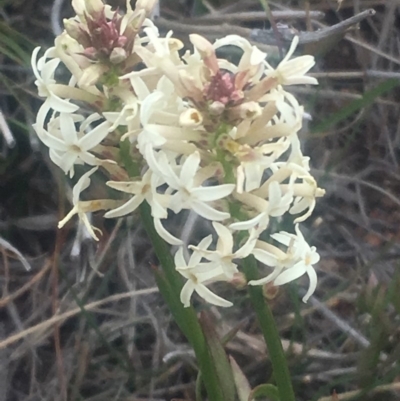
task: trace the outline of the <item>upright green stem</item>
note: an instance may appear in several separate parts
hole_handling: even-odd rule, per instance
[[[248,286],[249,295],[257,315],[260,326],[266,343],[273,369],[274,376],[277,384],[279,395],[281,401],[295,401],[295,397],[291,381],[290,374],[281,341],[280,336],[275,323],[275,320],[263,294],[262,287],[258,286]],[[248,281],[259,278],[257,274],[257,264],[253,256],[248,256],[243,262],[244,272]]]
[[[160,290],[170,309],[177,323],[191,344],[194,350],[201,374],[202,380],[206,388],[209,400],[212,401],[223,401],[223,395],[219,386],[215,366],[211,357],[201,328],[197,319],[196,313],[192,307],[185,308],[180,300],[179,296],[182,286],[182,282],[181,278],[175,269],[175,265],[168,246],[159,236],[154,227],[149,204],[141,204],[141,215],[143,224],[150,239],[163,270],[166,279],[164,283],[158,281]]]
[[[224,401],[223,394],[219,385],[215,365],[209,352],[204,335],[196,315],[195,310],[191,307],[185,308],[180,300],[180,292],[182,288],[182,280],[180,276],[176,271],[174,261],[171,255],[169,247],[165,242],[158,234],[155,229],[150,207],[145,201],[140,207],[142,222],[154,248],[157,257],[163,270],[163,274],[156,274],[157,281],[161,294],[167,303],[174,318],[180,328],[191,344],[194,350],[201,374],[202,380],[206,389],[209,401]],[[126,140],[121,146],[120,152],[121,158],[130,177],[136,177],[140,174],[138,167],[132,160],[129,153],[130,144]]]

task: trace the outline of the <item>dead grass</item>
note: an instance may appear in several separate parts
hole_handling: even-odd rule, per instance
[[[196,368],[193,354],[175,325],[155,286],[150,264],[156,263],[150,246],[136,218],[105,225],[100,243],[96,245],[72,224],[62,231],[56,230],[56,223],[67,207],[71,183],[52,166],[30,127],[38,106],[29,65],[29,52],[34,44],[48,46],[52,43],[51,22],[72,14],[69,4],[62,5],[60,17],[52,1],[4,1],[0,2],[1,17],[0,34],[13,29],[23,36],[1,36],[0,73],[0,107],[10,130],[8,137],[3,124],[0,148],[0,391],[0,401],[28,400],[73,401],[194,399]],[[298,12],[283,22],[300,31],[334,25],[368,8],[373,8],[377,14],[340,35],[323,42],[305,45],[305,50],[316,55],[318,64],[314,71],[320,82],[319,88],[295,88],[313,119],[307,123],[302,133],[306,154],[310,155],[315,174],[327,192],[307,226],[306,235],[318,248],[322,256],[318,269],[319,283],[317,291],[306,306],[300,302],[303,282],[271,292],[270,299],[288,357],[298,400],[399,400],[400,354],[400,280],[399,267],[400,245],[400,173],[399,168],[400,136],[398,83],[400,59],[399,4],[394,0],[344,0],[337,12],[338,3],[321,0],[298,2],[288,0],[270,4],[273,10]],[[221,287],[235,303],[235,307],[225,310],[210,308],[220,334],[236,333],[226,345],[227,352],[233,356],[253,386],[268,381],[271,371],[268,356],[245,292]],[[249,33],[254,29],[268,27],[259,14],[240,14],[246,11],[261,11],[257,1],[207,2],[211,17],[192,22],[191,6],[167,0],[161,2],[161,24],[165,30],[172,26],[178,36],[185,37],[188,28],[205,26],[211,37],[234,32]],[[206,225],[189,214],[187,219],[171,221],[187,241],[194,241]],[[296,17],[309,8],[311,20]],[[93,216],[98,227],[104,224],[100,216]],[[278,54],[277,49],[269,48],[271,54]],[[208,306],[198,303],[199,310]]]

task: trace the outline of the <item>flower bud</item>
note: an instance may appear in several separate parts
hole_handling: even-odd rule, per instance
[[[264,284],[262,288],[264,297],[269,300],[272,300],[276,298],[279,293],[279,287],[274,285],[272,285],[274,284],[270,282],[265,284]]]
[[[81,33],[80,23],[78,21],[71,19],[64,19],[63,24],[64,22],[64,27],[68,34],[70,36],[74,39],[80,42],[79,37],[80,39]]]
[[[104,3],[100,0],[84,0],[85,4],[86,12],[90,15],[95,17],[100,13],[101,13],[104,8]]]
[[[201,113],[196,109],[194,108],[190,108],[181,113],[179,119],[179,124],[184,127],[197,127],[201,125],[203,121],[203,117]]]
[[[221,102],[217,101],[213,101],[209,106],[209,111],[211,115],[216,116],[220,115],[224,112],[225,108],[225,105]]]
[[[118,64],[122,62],[127,59],[127,54],[125,50],[123,48],[119,47],[113,49],[110,55],[110,59],[111,63],[116,64]]]
[[[144,10],[147,16],[151,14],[151,13],[155,7],[158,1],[159,0],[137,0],[136,3],[135,7],[135,11],[138,10]]]
[[[230,109],[229,110],[229,118],[232,120],[243,119],[241,120],[248,119],[254,119],[258,117],[262,114],[262,109],[260,105],[256,102],[250,101],[251,102],[246,102],[239,105]]]
[[[198,51],[203,59],[207,67],[215,74],[219,71],[218,61],[215,54],[215,50],[212,45],[208,40],[201,36],[196,34],[189,35],[190,40],[193,45]]]
[[[233,277],[229,282],[232,285],[237,289],[243,289],[246,287],[247,283],[247,281],[245,276],[243,273],[239,272],[240,273],[235,273]]]

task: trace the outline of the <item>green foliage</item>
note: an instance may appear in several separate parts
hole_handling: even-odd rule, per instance
[[[337,124],[343,121],[352,115],[356,112],[365,108],[373,104],[379,96],[381,96],[390,92],[400,85],[400,80],[396,79],[390,79],[381,83],[374,88],[370,90],[365,92],[361,99],[357,99],[351,102],[345,107],[341,108],[338,112],[332,114],[321,122],[312,128],[311,133],[318,134],[326,131],[333,127]]]
[[[250,401],[257,398],[264,397],[268,397],[269,400],[274,401],[280,401],[278,389],[274,386],[270,384],[263,384],[254,388],[249,396],[248,401]]]
[[[33,42],[26,37],[5,23],[0,21],[0,54],[7,56],[11,60],[16,63],[20,65],[29,65],[30,61],[30,57],[32,50],[34,46]]]

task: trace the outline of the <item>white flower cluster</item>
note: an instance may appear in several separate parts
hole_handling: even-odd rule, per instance
[[[73,209],[58,225],[63,226],[74,214],[78,215],[94,238],[99,230],[91,225],[85,213],[106,209],[105,218],[125,216],[135,211],[143,201],[150,205],[156,231],[167,243],[180,246],[175,256],[176,270],[187,280],[180,297],[186,307],[194,291],[214,305],[231,306],[230,302],[211,292],[207,285],[217,281],[231,281],[238,277],[240,260],[251,255],[271,269],[272,273],[262,279],[249,281],[250,286],[272,282],[278,286],[296,279],[306,273],[310,280],[310,286],[304,300],[315,290],[316,276],[313,266],[320,259],[314,247],[308,245],[301,233],[298,224],[308,218],[314,209],[316,198],[324,194],[310,173],[307,157],[303,156],[297,134],[302,125],[303,111],[296,98],[284,89],[286,85],[317,84],[316,79],[304,76],[315,63],[312,55],[290,59],[297,45],[297,37],[286,56],[275,69],[266,62],[266,54],[240,36],[229,35],[212,44],[199,35],[190,35],[193,51],[182,52],[183,44],[169,33],[163,38],[157,28],[146,16],[155,1],[138,1],[134,10],[127,0],[127,12],[122,16],[100,0],[72,0],[76,17],[65,21],[65,31],[55,40],[55,44],[38,59],[39,47],[32,54],[32,64],[39,95],[45,99],[38,113],[34,128],[42,142],[48,147],[51,160],[72,177],[75,164],[86,164],[94,167],[81,177],[73,191]],[[163,224],[170,211],[178,213],[185,209],[192,210],[212,223],[218,238],[215,248],[210,234],[196,246],[190,246],[192,253],[189,262],[184,260],[182,242],[167,231]],[[91,176],[98,168],[108,177],[107,186],[128,195],[128,201],[106,200],[80,201],[80,193],[89,186]],[[294,215],[295,233],[281,232],[272,234],[269,243],[259,237],[269,226],[270,219],[280,217],[286,213]],[[120,143],[129,138],[131,160],[137,167],[140,176],[130,179],[119,153]],[[216,56],[216,51],[226,46],[237,48],[241,54],[238,64]],[[69,79],[57,80],[56,73],[60,66],[71,75]]]

